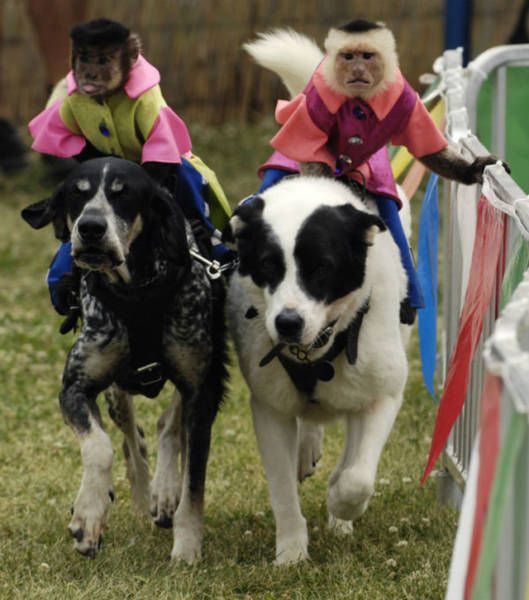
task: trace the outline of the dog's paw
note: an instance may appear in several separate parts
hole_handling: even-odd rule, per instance
[[[316,466],[322,455],[323,430],[323,426],[314,425],[301,422],[299,432],[298,459],[298,470],[297,474],[299,483],[315,473]]]
[[[84,556],[94,559],[101,546],[108,508],[114,497],[112,489],[102,496],[94,494],[87,495],[80,492],[74,504],[72,518],[68,527],[70,533],[74,539],[74,549]]]
[[[276,550],[276,557],[274,563],[277,566],[284,566],[293,565],[306,560],[309,558],[308,549],[308,541],[306,536],[299,538],[292,538],[278,542]]]
[[[175,528],[173,547],[171,553],[171,560],[184,562],[191,565],[199,561],[201,557],[202,535],[198,532],[185,528]]]
[[[338,518],[331,514],[329,514],[328,525],[329,530],[336,535],[341,537],[352,536],[354,531],[353,524],[352,520],[343,520]]]
[[[172,477],[163,478],[157,472],[151,484],[150,511],[154,524],[159,527],[164,528],[168,528],[172,527],[173,521],[173,516],[178,506],[181,493],[181,479],[175,475]]]
[[[328,507],[329,513],[342,520],[351,521],[357,518],[363,514],[367,508],[370,499],[374,492],[374,479],[369,474],[354,468],[350,468],[342,471],[340,475],[334,483],[329,487],[328,496]]]

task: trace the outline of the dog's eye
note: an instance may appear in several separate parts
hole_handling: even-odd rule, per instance
[[[118,179],[117,179],[112,182],[112,183],[110,187],[111,192],[116,194],[120,193],[125,189],[125,185],[123,181]]]
[[[80,179],[76,181],[75,186],[76,191],[81,192],[86,192],[90,191],[91,188],[90,183],[87,179]]]
[[[310,275],[314,278],[321,279],[327,276],[334,271],[334,263],[329,260],[325,260],[314,264],[310,270]]]

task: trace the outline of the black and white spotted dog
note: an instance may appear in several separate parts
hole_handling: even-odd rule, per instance
[[[343,418],[346,432],[343,452],[329,480],[327,501],[330,525],[341,533],[352,533],[352,521],[364,512],[373,493],[378,461],[401,404],[407,373],[405,347],[410,327],[400,325],[399,306],[406,292],[406,279],[398,249],[373,207],[369,208],[345,185],[334,180],[311,177],[300,177],[280,182],[236,209],[230,223],[239,253],[239,270],[232,276],[228,292],[228,316],[242,371],[250,389],[255,431],[268,482],[276,526],[276,564],[288,564],[308,557],[308,532],[298,499],[297,482],[313,472],[321,453],[322,423],[334,418]]]
[[[95,397],[105,389],[110,416],[124,434],[124,450],[134,503],[141,510],[150,510],[158,526],[175,528],[172,558],[192,563],[200,556],[203,531],[204,487],[212,424],[224,393],[225,359],[223,312],[224,291],[221,283],[209,280],[204,266],[189,257],[195,243],[192,230],[172,198],[136,164],[117,158],[102,158],[83,163],[74,170],[51,198],[25,208],[21,215],[35,229],[52,223],[57,237],[63,241],[71,239],[74,262],[81,271],[80,290],[82,329],[67,357],[59,403],[65,418],[80,442],[84,471],[69,527],[77,551],[94,558],[99,546],[113,494],[111,472],[113,459],[110,438],[104,430]],[[156,471],[149,491],[149,474],[142,432],[135,422],[131,395],[137,393],[152,397],[158,394],[167,379],[176,385],[172,404],[158,422],[159,442]],[[183,476],[179,467],[179,452],[183,452]]]

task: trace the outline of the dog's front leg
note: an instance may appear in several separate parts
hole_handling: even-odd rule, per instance
[[[96,401],[97,394],[109,385],[115,365],[121,357],[120,346],[116,340],[101,347],[98,336],[83,332],[74,345],[69,354],[63,378],[63,386],[60,396],[60,404],[65,420],[72,428],[80,444],[82,460],[84,469],[80,487],[73,508],[73,513],[69,529],[75,541],[74,546],[81,554],[94,558],[101,542],[108,509],[113,497],[112,480],[111,473],[113,458],[112,448],[110,439],[103,429],[101,417]]]
[[[342,456],[330,479],[328,495],[328,508],[330,515],[330,523],[342,532],[352,531],[351,523],[347,523],[359,517],[366,509],[373,493],[378,464],[382,450],[390,433],[402,402],[402,396],[397,397],[385,397],[375,401],[370,407],[360,413],[351,414],[346,417],[346,439]]]
[[[315,473],[316,466],[322,455],[322,447],[324,432],[324,426],[309,422],[302,418],[298,418],[298,480],[301,482]]]
[[[105,397],[108,407],[109,415],[124,434],[123,449],[126,462],[127,475],[131,488],[133,503],[135,508],[140,515],[148,514],[149,508],[149,470],[147,458],[147,449],[143,431],[140,426],[136,424],[132,396],[115,384],[106,390]]]
[[[211,429],[220,401],[219,389],[211,387],[207,381],[202,385],[199,393],[190,398],[183,398],[183,420],[186,429],[185,442],[184,473],[181,498],[173,518],[173,528],[174,540],[171,556],[173,560],[178,560],[193,564],[201,557],[201,550],[203,534],[203,520],[206,471],[211,439]]]
[[[158,449],[155,473],[151,485],[151,500],[150,511],[156,525],[165,528],[171,527],[173,522],[173,515],[178,505],[182,487],[181,471],[179,467],[179,457],[182,446],[182,433],[181,429],[182,413],[182,401],[179,392],[175,389],[171,404],[160,417],[157,424],[158,434]]]
[[[80,487],[74,503],[72,517],[69,527],[70,532],[74,539],[74,546],[77,551],[86,556],[94,558],[100,546],[108,508],[113,498],[112,480],[111,473],[113,458],[112,448],[110,439],[103,429],[100,414],[95,401],[95,394],[89,393],[80,383],[63,387],[60,398],[62,411],[68,423],[72,428],[80,444],[82,460],[84,469]]]
[[[284,417],[266,405],[252,398],[252,410],[254,426],[261,456],[268,482],[270,496],[276,524],[276,552],[275,565],[292,564],[308,558],[308,536],[306,522],[301,512],[297,488],[297,426],[295,417]]]

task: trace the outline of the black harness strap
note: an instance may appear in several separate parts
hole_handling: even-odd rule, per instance
[[[321,357],[315,361],[299,362],[291,359],[279,352],[277,356],[283,367],[298,390],[311,398],[313,394],[318,381],[329,381],[333,378],[335,373],[332,361],[345,349],[348,362],[352,365],[356,363],[358,352],[358,341],[360,329],[365,315],[369,309],[369,298],[359,310],[346,329],[337,334],[331,348]]]
[[[129,338],[130,360],[120,378],[120,382],[128,391],[140,393],[148,397],[153,398],[158,395],[167,379],[166,369],[162,360],[162,340],[165,315],[183,274],[174,274],[170,277],[161,277],[137,286],[110,283],[100,274],[92,272],[87,277],[88,291],[95,296],[125,324]]]

